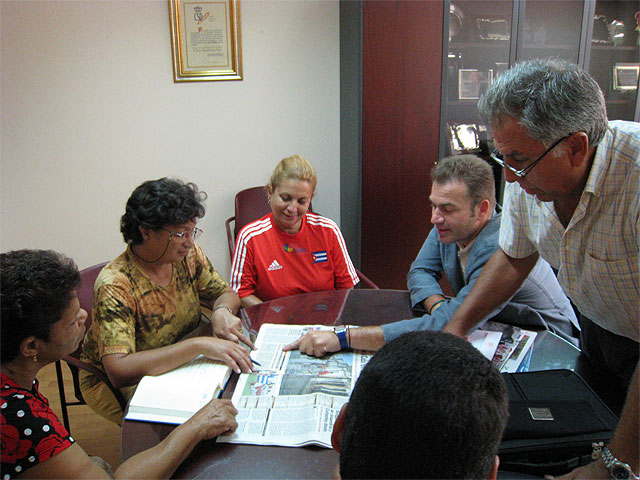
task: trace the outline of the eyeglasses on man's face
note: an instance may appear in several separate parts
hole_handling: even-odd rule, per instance
[[[174,232],[165,228],[160,229],[170,233],[169,240],[175,237],[179,240],[183,240],[187,235],[194,240],[198,239],[202,234],[204,230],[197,228],[199,227],[194,227],[194,229],[190,231],[186,231],[178,233],[179,232]]]
[[[523,169],[518,170],[511,166],[505,162],[502,154],[496,148],[491,152],[490,157],[497,163],[504,168],[510,171],[519,178],[524,178],[535,166],[539,162],[552,150],[564,140],[570,137],[572,133],[561,138],[555,142],[544,152],[535,160],[529,165]]]

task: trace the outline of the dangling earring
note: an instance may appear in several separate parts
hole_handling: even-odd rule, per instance
[[[33,359],[34,362],[37,362],[37,354],[34,354]]]

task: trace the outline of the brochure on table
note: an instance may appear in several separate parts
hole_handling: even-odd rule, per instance
[[[486,358],[491,359],[493,363],[500,372],[509,373],[527,371],[532,352],[532,346],[537,335],[535,331],[524,330],[518,327],[494,322],[486,322],[481,329],[477,330],[470,334],[469,340]]]

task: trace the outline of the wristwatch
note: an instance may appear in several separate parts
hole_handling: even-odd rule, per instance
[[[602,457],[605,466],[609,472],[612,479],[617,480],[639,480],[640,477],[636,476],[629,465],[615,458],[611,453],[607,447],[604,447],[602,451]]]
[[[340,348],[341,350],[348,349],[349,347],[347,336],[347,331],[346,327],[342,326],[343,327],[334,327],[333,330],[334,332],[337,336],[340,344]]]

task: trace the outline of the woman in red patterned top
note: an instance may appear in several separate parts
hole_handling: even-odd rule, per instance
[[[40,394],[35,376],[41,368],[76,350],[84,335],[87,313],[80,308],[76,292],[81,277],[73,260],[53,251],[35,250],[22,250],[0,254],[0,325],[1,345],[0,388],[1,478],[109,478],[109,474],[76,443],[50,408],[47,399]],[[127,477],[168,478],[199,441],[234,431],[237,426],[234,418],[237,412],[230,401],[214,399],[157,445],[127,460],[112,474],[117,478]]]

